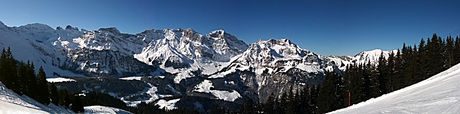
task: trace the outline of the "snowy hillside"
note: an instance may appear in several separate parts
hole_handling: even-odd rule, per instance
[[[438,74],[430,78],[415,84],[391,93],[354,105],[350,107],[331,112],[331,114],[340,114],[344,113],[355,114],[360,114],[367,113],[365,114],[378,113],[418,113],[441,114],[449,114],[460,113],[460,105],[457,103],[460,99],[460,86],[457,81],[460,81],[460,64],[457,64],[449,69]]]
[[[19,113],[74,113],[61,107],[56,106],[52,104],[51,103],[48,107],[26,96],[20,96],[15,93],[7,88],[1,83],[0,84],[0,113],[4,113],[8,114]]]
[[[52,33],[45,33],[45,31],[49,31],[53,29],[48,26],[41,24],[31,24],[20,27],[9,27],[5,26],[1,21],[0,24],[0,48],[6,47],[4,48],[10,47],[13,55],[15,59],[26,62],[29,61],[33,62],[36,67],[36,71],[38,71],[38,68],[41,66],[46,70],[47,76],[53,76],[54,72],[58,74],[70,76],[84,76],[65,70],[63,70],[57,66],[52,64],[54,60],[64,60],[65,56],[60,55],[58,52],[51,48],[43,45],[42,43],[36,42],[38,41],[30,38],[34,36],[44,36]],[[32,32],[34,31],[41,31],[39,32]]]
[[[384,57],[387,59],[392,51],[395,55],[397,52],[397,50],[389,51],[383,51],[379,49],[375,49],[375,50],[368,51],[364,51],[358,54],[353,57],[350,58],[352,58],[351,62],[354,62],[358,64],[367,64],[368,61],[370,64],[374,64],[374,65],[378,64],[379,57],[383,54],[383,58]]]
[[[133,113],[120,109],[111,107],[95,105],[96,106],[85,106],[84,108],[85,112],[83,113],[88,114],[131,114]]]

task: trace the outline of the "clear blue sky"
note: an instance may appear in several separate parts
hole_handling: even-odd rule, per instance
[[[0,2],[0,21],[9,26],[18,26],[33,23],[42,23],[47,24],[54,28],[58,26],[64,27],[68,25],[89,30],[96,30],[102,27],[116,27],[123,33],[138,33],[147,29],[182,28],[191,28],[200,33],[206,34],[214,30],[223,29],[249,44],[261,39],[263,40],[287,38],[303,48],[324,56],[335,55],[354,55],[362,51],[376,49],[391,50],[401,48],[403,43],[411,45],[418,43],[421,38],[427,38],[436,33],[444,37],[450,33],[454,36],[460,35],[460,0],[449,1],[401,0],[364,0],[360,1],[348,0],[333,1],[329,0],[277,0],[273,1],[265,0],[135,0],[62,0],[57,1],[41,0],[7,0]]]

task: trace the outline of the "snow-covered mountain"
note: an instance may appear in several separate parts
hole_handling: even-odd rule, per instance
[[[245,90],[253,91],[252,95],[248,95],[254,98],[258,98],[264,101],[273,93],[276,95],[285,92],[291,87],[295,90],[307,85],[315,85],[320,84],[324,76],[324,72],[331,71],[342,72],[351,61],[336,57],[325,57],[304,49],[293,43],[288,39],[283,39],[277,40],[271,39],[267,41],[258,40],[260,41],[249,45],[249,47],[246,51],[232,59],[229,64],[217,72],[206,77],[211,80],[223,79],[227,82],[232,82],[236,85],[249,87]],[[228,83],[221,83],[220,86],[224,86]]]
[[[37,65],[44,66],[45,70],[52,69],[48,76],[75,76],[79,75],[92,76],[123,76],[153,74],[162,74],[166,72],[178,75],[177,84],[186,77],[193,77],[192,71],[199,71],[205,73],[211,73],[217,70],[215,66],[219,66],[224,63],[229,61],[231,57],[235,56],[243,52],[247,48],[247,44],[222,30],[213,31],[210,34],[204,35],[197,33],[191,29],[181,30],[183,29],[174,30],[170,29],[158,30],[147,30],[138,34],[127,34],[121,33],[115,28],[102,28],[98,30],[89,31],[70,26],[63,29],[60,26],[55,29],[43,24],[30,24],[18,27],[8,27],[0,22],[0,34],[3,47],[11,47],[14,55],[19,59],[24,61],[31,60]]]
[[[374,65],[378,64],[379,59],[382,54],[383,54],[383,56],[386,60],[389,57],[390,53],[396,54],[397,52],[397,50],[387,51],[383,51],[380,49],[377,49],[369,51],[364,51],[358,54],[353,57],[351,57],[351,62],[353,62],[357,64],[367,64],[369,62],[370,64],[374,64]]]
[[[249,45],[223,30],[217,30],[207,34],[201,34],[191,29],[177,29],[147,30],[137,34],[129,34],[121,33],[116,27],[102,28],[95,30],[85,30],[70,26],[53,28],[43,24],[30,24],[18,27],[8,27],[0,22],[0,47],[11,47],[14,57],[21,61],[31,60],[37,66],[43,66],[48,77],[74,76],[87,77],[109,77],[115,79],[96,79],[92,78],[66,79],[71,82],[56,82],[58,86],[67,87],[69,91],[74,92],[85,90],[105,92],[121,99],[132,107],[141,102],[164,104],[172,99],[179,104],[197,103],[196,107],[204,107],[197,104],[206,104],[209,100],[242,103],[248,98],[266,100],[270,94],[281,94],[291,87],[295,89],[308,85],[320,84],[326,71],[343,72],[348,64],[370,62],[375,64],[382,53],[387,58],[389,51],[375,50],[362,52],[353,57],[347,56],[322,56],[300,47],[287,39],[260,41]],[[135,81],[118,80],[127,76],[138,76]],[[113,87],[113,83],[127,85],[123,87]],[[202,99],[198,101],[194,103],[194,99]],[[161,99],[164,103],[158,103]]]
[[[346,108],[331,112],[330,114],[344,114],[348,113],[352,114],[361,113],[371,114],[376,113],[421,113],[440,114],[444,113],[451,114],[459,113],[460,105],[457,104],[460,98],[460,87],[458,83],[460,79],[460,64],[458,64],[442,72],[423,81],[393,92],[356,104]]]

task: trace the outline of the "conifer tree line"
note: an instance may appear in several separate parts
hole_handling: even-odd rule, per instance
[[[9,47],[7,49],[3,48],[0,58],[0,82],[4,84],[8,88],[19,95],[25,95],[33,99],[42,104],[47,105],[51,103],[69,108],[76,112],[84,112],[83,106],[79,97],[72,94],[69,94],[66,88],[58,89],[54,83],[50,84],[46,81],[46,74],[41,66],[39,69],[38,74],[35,73],[35,67],[33,62],[27,61],[27,63],[23,62],[17,62],[14,58]]]
[[[291,89],[279,97],[272,96],[266,103],[261,103],[250,100],[243,104],[238,113],[248,113],[301,114],[326,113],[332,111],[365,101],[400,89],[424,80],[453,66],[460,63],[460,41],[458,37],[454,38],[450,36],[444,39],[435,34],[426,40],[421,39],[420,43],[409,46],[403,43],[403,48],[389,54],[388,58],[384,57],[382,52],[377,65],[372,65],[369,61],[365,64],[353,64],[348,66],[343,76],[334,72],[326,72],[322,84],[315,87],[306,87],[302,90],[295,92]],[[214,109],[214,111],[222,112],[224,109]]]

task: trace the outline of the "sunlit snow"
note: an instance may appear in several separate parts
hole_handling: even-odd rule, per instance
[[[57,78],[47,78],[46,80],[51,83],[64,82],[76,82],[76,80],[68,78],[65,78],[59,77]]]
[[[394,92],[386,94],[377,98],[371,99],[367,101],[354,105],[350,107],[331,112],[331,114],[336,114],[342,113],[355,114],[388,113],[417,113],[440,114],[455,114],[460,113],[460,104],[458,103],[460,99],[460,84],[458,83],[460,80],[460,63],[451,68],[436,75],[430,78],[410,86],[404,88]]]
[[[164,109],[169,110],[177,109],[177,106],[175,104],[181,99],[174,99],[167,101],[162,99],[158,101],[155,105],[158,105],[160,109],[166,108]]]
[[[194,91],[199,92],[210,93],[212,94],[219,99],[221,99],[227,101],[233,101],[239,98],[241,98],[241,96],[237,91],[233,90],[232,91],[232,92],[227,91],[215,90],[210,90],[215,86],[213,86],[211,81],[209,80],[204,80],[204,81],[196,86]]]

